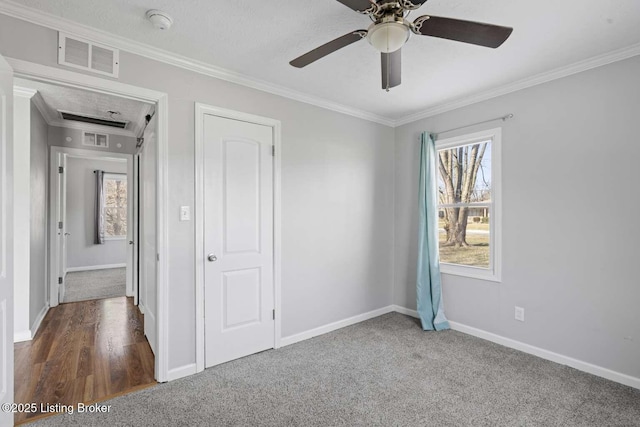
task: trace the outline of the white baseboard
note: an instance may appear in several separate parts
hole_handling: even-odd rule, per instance
[[[172,381],[181,378],[189,376],[197,373],[196,364],[195,363],[168,370],[167,381]]]
[[[14,332],[14,343],[28,341],[32,340],[31,331],[29,330],[25,330],[18,332]]]
[[[471,335],[514,349],[557,363],[571,367],[584,372],[598,376],[635,388],[640,389],[640,379],[589,363],[531,345],[482,330],[455,322],[449,321],[451,329]]]
[[[145,330],[145,335],[153,353],[157,359],[157,328],[150,328]],[[144,324],[157,325],[155,314],[148,310],[144,315]]]
[[[36,317],[31,328],[31,337],[34,338],[41,324],[49,309],[50,308],[48,304],[45,304],[41,310]]]
[[[578,370],[635,388],[640,390],[640,378],[634,377],[586,362],[563,355],[531,345],[453,321],[449,321],[451,329],[483,339],[545,359],[550,361],[571,367]],[[417,311],[400,306],[394,305],[394,311],[417,318],[418,315]]]
[[[111,264],[91,266],[71,267],[66,268],[66,273],[73,272],[83,271],[96,270],[105,269],[120,268],[124,268],[126,267],[126,263],[121,263],[123,264]]]
[[[335,322],[319,327],[300,333],[286,337],[281,338],[280,343],[282,347],[321,335],[373,318],[395,311],[394,310],[392,305],[368,312]]]
[[[410,316],[415,318],[419,318],[419,316],[416,310],[408,309],[408,308],[397,305],[393,305],[393,310],[396,312]]]
[[[14,343],[28,341],[32,340],[35,336],[40,326],[42,321],[47,313],[49,309],[49,305],[45,305],[42,309],[38,314],[31,327],[30,330],[25,330],[17,332],[14,332]]]
[[[143,315],[144,315],[145,311],[145,307],[143,303],[139,300],[138,304],[138,308]]]

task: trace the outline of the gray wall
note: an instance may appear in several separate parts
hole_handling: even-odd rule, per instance
[[[129,154],[134,154],[136,150],[136,138],[126,136],[109,134],[109,147],[105,148],[93,147],[82,144],[82,130],[53,126],[49,126],[49,145],[72,148],[77,148],[105,152],[111,152]],[[70,142],[66,141],[67,136],[73,139]],[[120,148],[116,147],[119,142],[123,146]]]
[[[640,117],[640,56],[402,126],[396,129],[395,232],[395,303],[415,310],[415,272],[417,240],[417,190],[419,135],[424,130],[436,132],[512,113],[516,118],[503,124],[503,282],[495,283],[443,274],[443,290],[446,315],[454,321],[636,377],[640,377],[640,286],[637,245],[640,240],[638,184]],[[526,308],[525,323],[514,320],[514,305]],[[445,135],[449,136],[477,131],[477,127]],[[489,128],[502,125],[498,122],[483,126]]]
[[[47,135],[48,125],[32,101],[31,108],[30,135],[31,139],[30,152],[30,261],[29,325],[33,325],[36,318],[46,305],[48,252],[47,224],[48,200],[48,150]]]
[[[95,229],[94,220],[96,195],[94,170],[101,170],[114,173],[127,173],[127,165],[126,161],[121,162],[108,160],[98,160],[70,157],[67,161],[67,207],[66,211],[67,231],[72,234],[67,237],[67,268],[122,264],[126,263],[127,247],[127,239],[108,240],[102,245],[94,244]]]
[[[169,247],[169,370],[195,363],[195,347],[194,222],[179,222],[179,205],[194,206],[194,103],[199,102],[282,120],[282,273],[282,317],[283,337],[389,305],[392,301],[393,239],[393,132],[391,128],[194,73],[121,51],[119,81],[168,93],[169,103],[168,203]],[[57,67],[57,32],[0,15],[0,40],[13,40],[0,45],[2,55]]]

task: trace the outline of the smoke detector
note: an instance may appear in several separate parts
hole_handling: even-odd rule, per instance
[[[168,13],[159,10],[150,10],[146,12],[146,16],[149,21],[153,24],[155,28],[162,30],[169,29],[173,23],[173,20]]]

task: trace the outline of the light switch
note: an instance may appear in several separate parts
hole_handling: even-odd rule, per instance
[[[191,219],[191,217],[190,206],[181,206],[180,211],[180,221],[190,221]]]

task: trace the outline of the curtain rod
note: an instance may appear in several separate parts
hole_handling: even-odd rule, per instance
[[[440,134],[445,133],[451,132],[456,130],[463,129],[469,127],[487,123],[499,120],[506,121],[513,118],[515,114],[511,113],[510,113],[503,116],[491,119],[490,119],[475,123],[450,129],[442,131],[439,132],[434,134],[436,139]]]
[[[115,175],[127,175],[127,173],[117,172],[112,172],[102,171],[106,174]],[[98,170],[94,170],[93,173],[99,172],[98,171]]]

